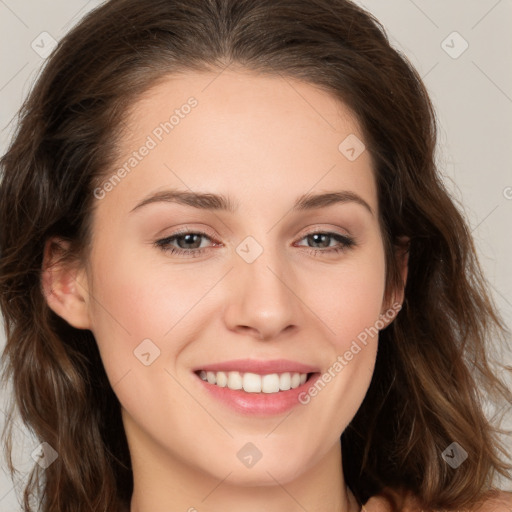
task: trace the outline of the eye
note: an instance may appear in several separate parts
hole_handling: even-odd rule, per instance
[[[198,257],[215,245],[222,245],[213,241],[212,237],[206,233],[199,231],[181,231],[164,238],[156,241],[154,245],[167,253],[187,257]],[[297,247],[305,247],[309,253],[315,255],[337,253],[344,251],[356,245],[355,239],[335,232],[328,232],[318,231],[309,233],[300,240],[306,240],[307,246],[300,244],[296,244]]]
[[[206,240],[212,242],[212,238],[206,233],[198,231],[184,231],[182,232],[174,233],[168,237],[155,241],[156,246],[168,253],[192,257],[200,256],[209,247],[202,243]]]
[[[353,238],[334,232],[327,232],[319,231],[308,233],[302,240],[306,240],[307,244],[312,244],[307,246],[309,252],[314,255],[318,255],[321,253],[338,253],[346,250],[356,245],[355,241]],[[298,244],[298,246],[304,247],[304,245]]]

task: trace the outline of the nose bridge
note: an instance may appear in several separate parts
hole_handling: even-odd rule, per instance
[[[231,329],[237,330],[250,331],[261,339],[269,339],[276,336],[287,327],[298,324],[298,313],[297,300],[291,291],[293,287],[292,278],[291,267],[287,265],[283,255],[278,248],[272,247],[268,241],[264,246],[251,237],[247,237],[236,249],[235,268],[231,275],[230,289],[226,311],[226,322]]]

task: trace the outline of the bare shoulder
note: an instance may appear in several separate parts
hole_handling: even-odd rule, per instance
[[[469,509],[464,509],[464,511],[453,510],[447,512],[512,512],[512,493],[503,491],[496,490],[489,493],[487,498],[483,501],[479,505]],[[392,512],[392,507],[390,502],[381,495],[371,497],[365,504],[363,509],[367,512]],[[404,506],[401,512],[426,512],[419,504],[416,498],[410,494],[406,496]]]
[[[479,507],[474,508],[472,512],[512,512],[512,493],[503,491],[494,491]]]

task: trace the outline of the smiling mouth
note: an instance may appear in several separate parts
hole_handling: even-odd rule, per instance
[[[228,371],[211,371],[199,370],[195,372],[198,377],[209,384],[234,390],[241,390],[250,393],[264,393],[271,394],[286,391],[297,388],[309,380],[315,373],[308,373],[288,372],[264,374],[258,374],[250,372]]]

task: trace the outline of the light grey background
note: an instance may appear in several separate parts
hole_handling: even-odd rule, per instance
[[[369,10],[383,23],[394,46],[406,54],[423,77],[436,109],[440,127],[438,161],[450,190],[464,206],[484,269],[493,287],[495,300],[508,325],[512,325],[512,242],[510,226],[512,219],[512,0],[365,0],[357,2]],[[44,62],[44,52],[50,47],[51,37],[57,41],[88,11],[102,2],[98,0],[0,0],[0,128],[0,152],[5,151],[13,126],[9,124]],[[3,461],[0,472],[0,512],[14,512],[20,510],[16,500],[18,489],[5,475]],[[20,468],[26,471],[33,462],[29,455],[39,444],[21,427],[18,431],[20,443],[18,457]],[[10,391],[1,390],[0,397],[3,401]],[[4,344],[3,331],[0,335],[0,351]],[[508,482],[500,485],[511,490],[512,484]],[[0,428],[4,415],[0,407]]]

